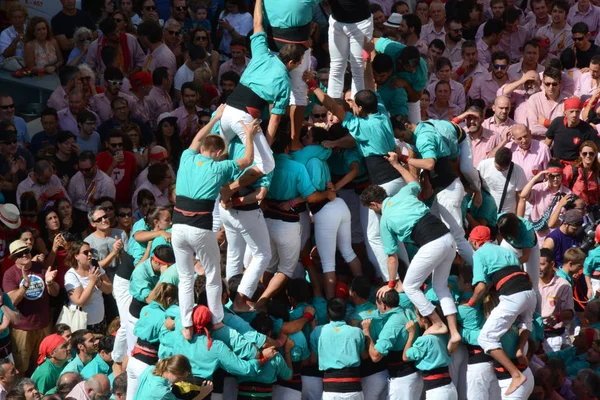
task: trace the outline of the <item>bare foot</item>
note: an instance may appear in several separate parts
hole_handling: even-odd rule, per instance
[[[186,328],[184,327],[181,332],[184,338],[189,341],[192,339],[193,335],[194,332],[193,327],[188,327]]]
[[[442,334],[446,334],[448,333],[448,329],[446,325],[442,323],[438,323],[440,324],[434,324],[428,328],[427,328],[423,334],[423,335]]]
[[[509,386],[506,392],[505,393],[507,396],[511,394],[515,391],[522,385],[526,382],[527,379],[526,376],[519,371],[519,376],[517,377],[513,377]]]
[[[451,336],[447,346],[448,352],[450,355],[456,350],[461,341],[461,337],[457,332],[456,336]]]

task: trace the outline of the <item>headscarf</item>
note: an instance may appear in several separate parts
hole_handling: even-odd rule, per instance
[[[65,338],[57,334],[51,334],[43,339],[39,347],[39,356],[37,362],[38,366],[42,364],[48,356],[50,356],[55,349],[66,341]]]
[[[482,244],[486,242],[491,242],[491,233],[490,229],[486,226],[481,225],[476,227],[470,232],[469,238],[472,242],[480,244]]]
[[[202,305],[198,305],[193,309],[192,320],[194,328],[196,334],[199,335],[204,331],[208,339],[208,349],[210,350],[212,343],[212,339],[206,325],[211,322],[211,315],[210,311],[206,306]]]

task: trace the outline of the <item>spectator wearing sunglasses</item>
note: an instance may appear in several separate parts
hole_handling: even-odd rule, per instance
[[[17,135],[17,139],[19,143],[23,146],[28,146],[30,140],[26,124],[22,117],[15,116],[15,105],[14,101],[10,95],[4,93],[0,93],[0,122],[8,123],[12,123],[16,127]]]
[[[182,48],[182,24],[176,20],[171,18],[166,21],[163,27],[162,33],[163,37],[163,41],[166,45],[173,53],[175,56],[177,61],[177,65],[181,65],[183,63]]]
[[[118,205],[116,209],[117,225],[117,229],[123,230],[128,236],[131,232],[133,224],[133,215],[131,207],[128,205]]]
[[[114,198],[116,195],[116,190],[114,182],[107,174],[100,170],[96,164],[96,155],[90,151],[84,151],[79,155],[78,166],[78,171],[71,179],[68,189],[69,195],[73,203],[73,207],[82,212],[89,212],[97,203],[98,199],[105,196]]]
[[[584,22],[577,22],[572,28],[571,33],[571,37],[573,41],[573,47],[565,49],[562,53],[570,53],[576,57],[576,67],[581,69],[584,68],[588,68],[593,57],[600,54],[600,47],[591,41],[595,32],[590,32],[588,25]],[[598,12],[598,19],[600,23],[600,12]]]
[[[469,92],[469,97],[472,99],[481,99],[485,101],[487,110],[491,108],[497,95],[498,89],[510,82],[508,75],[509,59],[508,55],[503,52],[496,52],[490,57],[492,70],[491,71],[479,76],[474,80]],[[487,23],[498,22],[493,20]],[[489,64],[485,64],[486,69]]]
[[[10,258],[14,261],[14,265],[7,270],[3,277],[2,288],[9,296],[20,315],[20,321],[11,328],[11,340],[20,351],[13,353],[16,368],[23,373],[31,372],[38,356],[37,350],[42,340],[51,333],[50,306],[50,296],[56,297],[59,292],[59,285],[54,281],[57,272],[51,268],[47,268],[40,262],[32,261],[31,251],[25,242],[18,240],[10,244]]]
[[[137,162],[134,154],[128,151],[124,151],[124,143],[122,133],[117,129],[112,129],[109,133],[106,143],[106,151],[102,152],[97,155],[97,160],[98,168],[112,178],[117,190],[115,198],[117,203],[130,203],[131,200],[132,188],[131,182],[137,174]]]
[[[17,133],[14,124],[0,123],[0,175],[3,179],[0,182],[0,188],[7,201],[12,198],[13,203],[15,200],[15,191],[19,183],[23,180],[27,178],[27,174],[32,170],[34,162],[34,158],[28,150],[19,146],[17,140]]]
[[[113,67],[107,67],[104,73],[104,86],[106,89],[104,93],[97,94],[90,99],[90,107],[95,114],[100,118],[100,122],[103,123],[110,119],[113,116],[111,106],[112,101],[119,97],[123,98],[127,101],[128,105],[134,104],[134,99],[129,95],[120,91],[123,84],[124,76],[120,69]]]
[[[151,73],[156,69],[160,67],[167,67],[173,77],[176,73],[177,69],[177,64],[175,55],[163,40],[162,28],[154,22],[149,22],[144,22],[138,26],[138,33],[139,39],[142,45],[147,51],[147,56],[146,61],[142,69]]]
[[[156,2],[153,0],[142,0],[140,1],[135,1],[135,9],[136,13],[131,19],[132,25],[137,29],[140,24],[144,22],[148,21],[156,23],[160,26],[164,26],[164,18],[168,17],[168,9],[165,7],[166,15],[162,15],[162,10],[164,5],[165,6],[169,4],[163,0],[160,1],[161,5],[161,14],[160,18],[157,9]]]

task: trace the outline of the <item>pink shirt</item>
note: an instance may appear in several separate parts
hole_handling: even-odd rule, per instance
[[[439,111],[434,107],[434,103],[432,102],[427,110],[429,118],[432,119],[451,121],[455,117],[461,114],[461,109],[457,106],[451,103],[450,103],[449,107],[443,110]]]
[[[489,130],[496,134],[498,134],[502,137],[505,137],[508,129],[516,123],[512,118],[507,118],[507,120],[502,123],[497,124],[494,115],[485,120],[482,124],[484,128]]]
[[[444,26],[438,33],[435,29],[433,21],[423,26],[421,32],[420,36],[423,41],[428,44],[435,39],[439,39],[445,43],[445,38],[446,32]]]
[[[191,135],[197,132],[199,128],[198,123],[198,119],[197,112],[201,111],[200,107],[196,106],[196,113],[193,114],[192,121],[192,128],[191,132],[188,132],[188,124],[189,116],[188,112],[183,105],[175,109],[172,113],[177,119],[180,135],[185,142],[185,138],[191,137]]]
[[[539,116],[543,117],[551,121],[556,117],[564,115],[564,100],[570,97],[570,94],[561,91],[557,99],[557,102],[552,101],[547,98],[545,92],[541,91],[531,96],[527,101],[527,125],[535,138],[544,138],[547,128],[539,123]]]
[[[497,92],[500,86],[493,78],[491,71],[486,74],[475,79],[469,91],[469,96],[473,99],[481,99],[485,101],[487,107],[490,108],[493,104],[496,97]]]
[[[226,72],[232,71],[235,72],[241,77],[247,66],[250,60],[249,58],[245,57],[245,61],[244,65],[240,66],[238,66],[233,63],[233,59],[231,59],[222,64],[219,68],[217,84],[218,84],[220,89],[221,76]]]
[[[515,64],[510,65],[508,69],[508,75],[510,80],[513,81],[519,80],[524,74],[523,68],[522,66],[523,62],[522,57],[519,62]],[[541,73],[544,71],[544,67],[542,65],[538,64],[537,64],[536,68],[536,72]]]
[[[449,103],[457,106],[461,111],[465,109],[466,103],[466,97],[464,87],[459,83],[451,79],[449,82],[450,84],[450,96]],[[431,83],[426,87],[430,94],[430,100],[432,104],[435,99],[435,87],[439,79],[434,75],[432,75]]]
[[[93,112],[95,112],[100,119],[101,124],[106,121],[112,117],[112,113],[111,102],[106,95],[106,93],[95,94],[90,100],[90,104],[89,105]],[[131,95],[126,94],[122,92],[119,92],[118,96],[126,100],[130,109],[133,99],[131,99]]]
[[[58,111],[58,123],[60,130],[69,131],[77,136],[79,134],[79,130],[77,120],[75,116],[71,112],[69,107]],[[98,116],[94,113],[96,116],[96,129],[100,124],[100,120]]]
[[[548,284],[544,284],[541,280],[538,282],[538,286],[541,297],[541,315],[543,319],[551,316],[556,313],[570,310],[574,311],[573,290],[569,282],[555,275]],[[562,321],[553,326],[555,329],[563,327]]]
[[[488,73],[488,71],[479,62],[474,70],[470,73],[466,73],[458,77],[457,81],[464,85],[465,94],[468,95],[473,82],[475,79]],[[462,64],[462,60],[457,63],[453,63],[453,71],[455,72]]]
[[[16,193],[17,206],[20,207],[20,203],[22,194],[26,192],[31,192],[35,195],[36,199],[39,199],[41,195],[51,188],[59,188],[62,192],[65,198],[66,198],[70,201],[69,195],[62,185],[61,181],[56,175],[52,175],[48,183],[41,185],[32,179],[33,172],[28,175],[28,177],[19,184],[17,188]]]
[[[126,33],[127,39],[127,44],[131,59],[131,62],[127,71],[122,71],[125,75],[129,75],[136,67],[143,67],[146,57],[136,37],[130,34]],[[99,48],[99,43],[102,39],[102,36],[90,43],[85,63],[93,69],[97,75],[104,73],[105,67],[100,56],[101,52]]]
[[[600,29],[600,9],[591,3],[590,2],[588,8],[584,13],[580,12],[578,6],[574,6],[570,8],[567,18],[567,23],[572,26],[576,23],[580,22],[584,22],[588,27],[591,34],[590,42],[592,42],[596,38],[597,34]]]
[[[145,96],[141,101],[135,96],[131,95],[131,100],[129,104],[130,108],[131,116],[142,121],[150,121],[150,115],[148,108],[147,99]]]
[[[500,49],[508,54],[511,61],[520,59],[522,57],[524,44],[528,41],[531,33],[522,26],[518,26],[516,31],[509,33],[504,30],[499,44],[498,45],[499,49]]]
[[[443,54],[443,56],[449,58],[452,63],[458,62],[462,62],[462,44],[466,41],[462,38],[461,41],[455,44],[452,48],[448,47],[447,43],[445,41],[446,47],[446,48]]]
[[[479,163],[483,160],[487,158],[489,153],[502,142],[503,138],[499,135],[487,129],[483,128],[481,136],[477,139],[475,139],[469,134],[471,141],[471,145],[473,157],[473,167],[478,168]]]
[[[62,86],[58,86],[54,92],[52,93],[47,102],[48,107],[51,107],[58,111],[67,108],[69,104],[67,94]]]
[[[170,95],[164,90],[154,86],[151,90],[149,94],[146,98],[146,102],[151,124],[153,129],[155,129],[157,124],[157,119],[161,114],[165,112],[169,112],[173,111],[173,104]]]
[[[72,201],[73,206],[79,210],[86,212],[90,211],[96,204],[96,201],[102,197],[107,196],[115,199],[116,191],[114,182],[107,174],[100,170],[98,170],[96,175],[90,185],[86,187],[84,178],[82,172],[77,172],[70,180],[68,188],[68,193]]]
[[[136,189],[133,195],[132,200],[132,210],[133,212],[137,211],[138,207],[137,201],[137,197],[140,190],[145,189],[149,190],[154,196],[155,200],[155,205],[158,207],[169,206],[168,192],[168,188],[162,191],[161,191],[154,185],[148,181],[145,181]]]
[[[513,152],[512,161],[516,164],[522,167],[523,170],[528,181],[529,181],[539,172],[544,170],[551,157],[550,151],[546,144],[532,138],[530,149],[524,152],[516,143],[512,142],[507,144],[505,147],[509,148]]]
[[[477,43],[476,47],[478,52],[478,60],[480,64],[481,64],[487,69],[491,63],[491,57],[492,53],[490,48],[489,47],[483,40],[479,40]]]
[[[533,186],[533,187],[529,197],[527,200],[532,206],[530,216],[530,221],[538,221],[544,214],[551,204],[556,192],[549,190],[547,182],[541,182]],[[551,229],[547,229],[536,232],[538,239],[538,244],[542,244],[545,238],[549,233]],[[560,189],[558,191],[569,195],[572,192],[566,187],[561,185]],[[555,208],[558,204],[558,201],[555,206]]]
[[[173,78],[177,71],[177,67],[176,58],[172,51],[168,47],[165,43],[161,43],[156,49],[147,56],[146,61],[144,65],[143,70],[153,73],[154,70],[159,67],[167,67],[172,73]]]
[[[551,24],[549,24],[539,29],[535,35],[535,36],[539,36],[543,35],[549,38],[551,42],[549,52],[554,55],[558,55],[565,49],[573,45],[571,34],[571,27],[569,24],[565,24],[565,26],[559,33],[555,35],[553,30]]]
[[[574,95],[581,98],[582,101],[584,101],[591,97],[598,88],[598,81],[592,78],[590,72],[587,72],[582,74],[576,82]]]

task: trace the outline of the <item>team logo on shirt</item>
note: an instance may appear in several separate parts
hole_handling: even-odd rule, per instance
[[[197,165],[200,166],[204,165],[203,164],[203,162],[202,161],[198,161]]]
[[[44,292],[45,286],[44,282],[41,277],[31,274],[33,275],[29,275],[30,283],[29,287],[26,291],[24,297],[28,300],[36,300],[41,298]],[[21,280],[19,286],[24,286],[24,280]]]
[[[338,328],[334,328],[335,333],[336,332],[340,332],[340,329]]]
[[[391,200],[390,202],[387,203],[387,206],[391,206],[392,204]]]
[[[537,175],[539,171],[537,169],[533,169],[532,172],[533,175]]]
[[[580,139],[580,138],[575,137],[577,138],[573,138],[573,143],[577,145],[579,144],[581,140]]]

